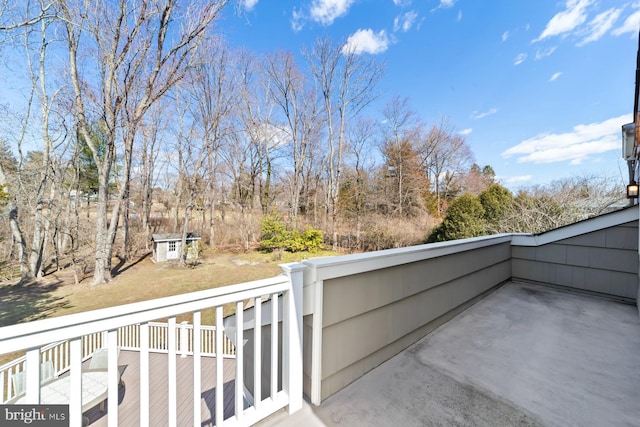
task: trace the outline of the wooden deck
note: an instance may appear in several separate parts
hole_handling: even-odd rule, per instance
[[[130,426],[135,427],[139,426],[139,396],[140,392],[139,381],[140,376],[139,367],[139,352],[131,351],[120,351],[119,364],[125,386],[119,389],[119,401],[118,424],[124,427]],[[168,409],[167,354],[150,353],[149,357],[150,369],[150,425],[155,426],[167,425]],[[178,355],[176,359],[177,385],[177,426],[193,426],[193,358],[189,356],[182,358]],[[213,426],[215,422],[215,392],[216,376],[215,367],[216,359],[209,357],[201,357],[202,373],[202,389],[201,396],[202,426]],[[235,359],[224,359],[224,419],[231,417],[235,414],[234,404],[235,380]],[[101,411],[99,405],[85,413],[89,420],[91,426],[99,427],[107,426],[108,413]]]

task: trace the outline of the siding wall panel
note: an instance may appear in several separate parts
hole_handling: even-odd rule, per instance
[[[538,246],[519,247],[513,245],[512,252],[513,278],[547,283],[634,300],[638,292],[638,229],[637,220],[612,227]]]

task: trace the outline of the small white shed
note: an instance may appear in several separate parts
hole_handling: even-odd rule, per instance
[[[176,260],[178,259],[182,242],[182,233],[166,233],[162,234],[152,234],[153,248],[152,262],[164,262],[170,260]],[[202,239],[198,233],[188,232],[186,238],[186,244],[189,249],[185,252],[188,259],[192,258],[197,252],[198,241]]]

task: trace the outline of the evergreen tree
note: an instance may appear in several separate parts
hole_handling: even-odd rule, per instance
[[[485,210],[478,197],[471,194],[464,194],[453,201],[449,207],[446,215],[442,223],[434,229],[427,239],[427,243],[461,239],[481,236],[486,234],[486,229]]]
[[[485,210],[484,219],[485,217],[487,232],[492,233],[501,232],[500,224],[507,214],[513,202],[513,196],[507,189],[498,184],[491,184],[490,187],[479,195],[479,200]]]

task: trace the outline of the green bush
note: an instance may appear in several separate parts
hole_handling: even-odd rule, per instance
[[[487,225],[487,231],[492,232],[498,232],[500,223],[505,217],[510,208],[513,203],[513,196],[509,190],[497,184],[493,184],[479,195],[479,199],[485,211],[484,215]]]
[[[302,232],[295,230],[289,230],[282,218],[276,215],[269,215],[264,218],[262,222],[262,236],[260,242],[260,250],[271,252],[275,250],[281,251],[296,252],[306,251],[311,252],[315,252],[322,249],[323,237],[322,231],[308,227]]]
[[[434,229],[426,241],[428,243],[475,237],[481,236],[486,234],[485,210],[478,197],[467,193],[457,198],[452,202],[442,223]]]
[[[303,231],[303,232],[299,234],[299,238],[301,241],[304,249],[301,250],[312,252],[316,252],[322,249],[323,241],[323,236],[322,231],[308,227]]]
[[[289,234],[282,218],[276,215],[268,215],[263,218],[261,225],[262,234],[260,242],[260,250],[271,252],[275,250],[282,250],[285,248],[287,240],[289,239]]]

